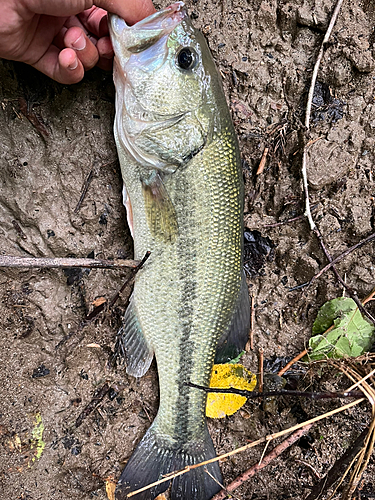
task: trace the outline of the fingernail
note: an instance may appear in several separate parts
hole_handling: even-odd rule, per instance
[[[77,50],[83,50],[86,46],[86,39],[84,35],[82,34],[72,43],[72,47]]]
[[[77,68],[78,64],[78,58],[75,58],[75,59],[72,63],[68,65],[68,69],[71,70],[75,70]]]

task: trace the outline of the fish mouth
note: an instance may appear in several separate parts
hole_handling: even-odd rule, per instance
[[[154,44],[162,37],[172,32],[182,21],[187,15],[183,2],[179,1],[166,8],[160,10],[131,26],[128,26],[124,20],[113,14],[109,14],[109,27],[112,41],[116,54],[120,54],[124,49],[128,52],[133,53],[141,52]]]

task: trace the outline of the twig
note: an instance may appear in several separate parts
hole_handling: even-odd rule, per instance
[[[86,316],[85,321],[90,322],[98,316],[103,310],[107,308],[111,309],[127,286],[134,280],[137,273],[143,266],[151,254],[148,250],[145,255],[141,261],[137,261],[138,263],[136,267],[132,269],[131,275],[124,283],[118,291],[114,293],[112,297],[108,301],[106,300],[101,303],[97,306]]]
[[[17,233],[17,235],[23,239],[27,239],[27,237],[23,230],[22,229],[19,224],[16,220],[13,220],[11,221]]]
[[[322,43],[314,68],[307,102],[305,120],[305,125],[307,132],[310,127],[310,120],[312,103],[315,87],[317,77],[321,60],[323,56],[325,45],[328,41],[340,10],[343,0],[338,0],[330,22]],[[302,174],[305,197],[305,215],[308,219],[311,230],[314,231],[316,227],[311,214],[309,197],[307,175],[307,148],[305,144],[303,151],[302,166]]]
[[[270,224],[264,224],[263,227],[271,228],[276,227],[290,223],[300,220],[305,218],[305,214],[301,214],[301,215],[276,223]],[[318,206],[318,204],[317,204],[310,208],[312,213]]]
[[[221,491],[210,500],[223,500],[227,495],[227,491],[231,492],[237,488],[252,477],[262,469],[268,465],[288,448],[297,441],[303,436],[307,434],[313,425],[313,423],[311,423],[296,431],[273,449],[267,456],[265,456],[261,462],[256,464],[251,467],[245,472],[239,476],[232,482],[225,488],[227,489]]]
[[[370,294],[362,301],[362,304],[365,305],[366,303],[370,301],[375,300],[374,298],[375,294],[375,287]]]
[[[305,124],[306,128],[309,129],[311,112],[312,103],[315,86],[318,72],[321,61],[324,51],[324,47],[329,40],[332,31],[337,19],[340,10],[343,2],[343,0],[338,0],[334,10],[328,27],[325,35],[313,70],[312,79],[309,91],[308,100],[306,109]]]
[[[76,420],[75,425],[76,428],[80,426],[85,418],[97,407],[104,397],[108,392],[110,388],[110,386],[106,382],[102,387],[95,392],[93,397],[89,404],[87,405]]]
[[[235,394],[251,399],[285,396],[298,397],[306,397],[314,400],[342,398],[358,398],[362,396],[362,391],[355,391],[351,389],[344,391],[340,391],[332,392],[328,391],[324,392],[313,392],[290,390],[286,390],[263,392],[257,392],[234,388],[224,388],[206,387],[191,383],[187,383],[188,386],[202,390],[207,393],[214,393]]]
[[[128,268],[136,268],[140,263],[139,261],[127,259],[116,259],[112,260],[79,258],[41,258],[19,257],[4,255],[0,255],[0,268],[58,268],[62,269],[76,267],[88,268],[92,269],[99,268],[111,269]]]
[[[79,200],[74,210],[74,213],[77,214],[87,193],[89,186],[93,178],[93,170],[91,170],[88,175],[84,183],[81,191],[81,195]]]
[[[188,466],[181,470],[168,474],[164,478],[132,492],[128,493],[127,496],[129,498],[137,494],[182,475],[196,468],[215,462],[244,451],[271,440],[278,438],[296,430],[300,429],[308,425],[324,419],[353,407],[363,402],[367,398],[360,398],[348,404],[325,413],[307,421],[296,425],[292,427],[276,433],[268,435],[234,450],[200,463]]]
[[[353,299],[361,313],[365,316],[375,325],[375,318],[364,308],[362,304],[358,298],[357,293],[350,288],[340,276],[335,266],[331,265],[332,269],[337,279],[344,288],[348,293],[351,298]],[[321,234],[319,230],[316,227],[313,231],[316,235],[322,248],[325,255],[330,263],[331,263],[333,259],[330,254],[326,248]]]
[[[29,121],[42,136],[42,137],[47,138],[49,134],[48,130],[40,116],[37,115],[33,109],[33,105],[24,98],[20,97],[18,101],[20,111]]]
[[[259,372],[258,387],[259,393],[263,393],[264,377],[264,353],[263,348],[259,348],[258,361],[258,374]]]
[[[147,260],[150,255],[150,252],[147,252],[141,261],[133,261],[136,265],[132,270],[131,276],[125,283],[118,292],[115,293],[109,301],[104,301],[99,305],[94,308],[93,311],[86,316],[83,321],[81,321],[76,330],[72,332],[64,338],[56,345],[56,349],[60,348],[63,344],[67,342],[71,337],[79,332],[102,312],[106,307],[111,308],[117,300],[120,295],[127,285],[134,279],[136,274],[142,267]]]
[[[375,373],[374,369],[364,377],[363,377],[354,369],[351,366],[339,365],[340,369],[349,378],[353,381],[357,380],[354,386],[358,385],[371,404],[372,408],[372,416],[369,427],[368,432],[364,441],[364,445],[358,455],[358,458],[353,468],[349,482],[342,496],[343,500],[350,500],[367,466],[373,451],[375,439],[375,389],[365,380],[368,379],[372,380],[371,376]]]
[[[357,438],[351,447],[347,449],[345,453],[339,458],[327,473],[313,488],[311,492],[305,500],[315,500],[321,496],[324,490],[328,490],[342,475],[345,470],[348,466],[353,460],[353,458],[357,456],[363,445],[363,443],[368,432],[368,428],[366,428]]]
[[[223,484],[222,484],[210,473],[206,467],[204,467],[204,471],[211,477],[213,481],[217,483],[222,489],[222,491],[228,492],[226,493],[229,495],[230,495],[229,491],[227,491]],[[232,498],[236,498],[234,499],[239,500],[238,498],[233,495]]]
[[[148,250],[140,262],[139,260],[137,264],[137,265],[133,272],[132,276],[127,280],[125,282],[119,290],[119,291],[115,293],[109,301],[109,308],[113,307],[113,306],[118,299],[121,294],[132,280],[134,279],[137,273],[144,265],[152,253]]]
[[[368,399],[372,406],[372,418],[369,427],[362,432],[357,438],[354,444],[335,464],[326,476],[313,490],[310,495],[306,500],[314,500],[320,497],[324,489],[327,490],[335,482],[340,478],[339,482],[330,498],[334,495],[340,485],[353,467],[353,470],[348,485],[345,489],[341,498],[344,500],[349,500],[359,483],[361,477],[366,468],[372,452],[374,444],[375,414],[375,392],[372,386],[366,382],[367,379],[371,380],[375,371],[374,369],[363,378],[353,367],[346,363],[333,362],[333,365],[346,375],[349,379],[355,382],[348,390],[359,387]],[[341,473],[345,467],[345,472]]]
[[[258,466],[260,466],[264,458],[265,453],[268,448],[268,447],[270,443],[270,441],[268,441],[265,445],[261,455],[261,457],[258,463]]]
[[[375,233],[372,233],[372,234],[363,240],[349,248],[330,262],[324,267],[315,275],[312,277],[309,283],[309,286],[318,278],[325,272],[329,269],[334,265],[343,259],[353,251],[367,243],[375,239]]]
[[[321,478],[321,476],[315,468],[310,464],[307,461],[298,459],[294,459],[295,462],[303,465],[312,471],[316,478],[320,480]]]
[[[305,210],[304,214],[307,218],[310,226],[310,229],[313,231],[316,227],[316,226],[312,218],[310,206],[308,187],[307,174],[307,154],[306,149],[304,149],[302,163],[302,170],[303,184],[305,195]]]
[[[249,339],[246,345],[245,349],[246,351],[253,350],[254,348],[254,335],[255,315],[254,298],[254,294],[253,292],[250,299],[251,305],[250,324]]]
[[[288,369],[291,368],[294,363],[298,362],[301,358],[307,354],[307,349],[306,349],[300,353],[296,356],[289,362],[279,371],[277,375],[280,377],[285,374]]]

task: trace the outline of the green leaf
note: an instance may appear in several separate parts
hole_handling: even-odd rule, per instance
[[[242,356],[245,354],[245,351],[241,351],[236,358],[235,358],[228,362],[231,364],[237,364]]]
[[[322,306],[313,325],[312,333],[316,335],[310,338],[309,345],[311,351],[308,356],[310,360],[316,360],[323,359],[327,357],[331,358],[354,357],[361,355],[369,350],[374,340],[375,334],[375,327],[364,318],[358,309],[353,299],[340,297],[327,302]],[[331,330],[327,332],[327,330],[333,326]]]

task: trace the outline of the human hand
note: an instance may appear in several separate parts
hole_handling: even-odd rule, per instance
[[[103,69],[110,70],[112,65],[113,49],[108,35],[107,10],[116,14],[125,19],[127,23],[132,24],[149,15],[155,11],[151,0],[95,0],[95,7],[93,1],[87,0],[2,0],[1,4],[0,31],[0,57],[27,63],[48,76],[61,83],[68,84],[76,83],[82,79],[85,71],[97,65]]]

